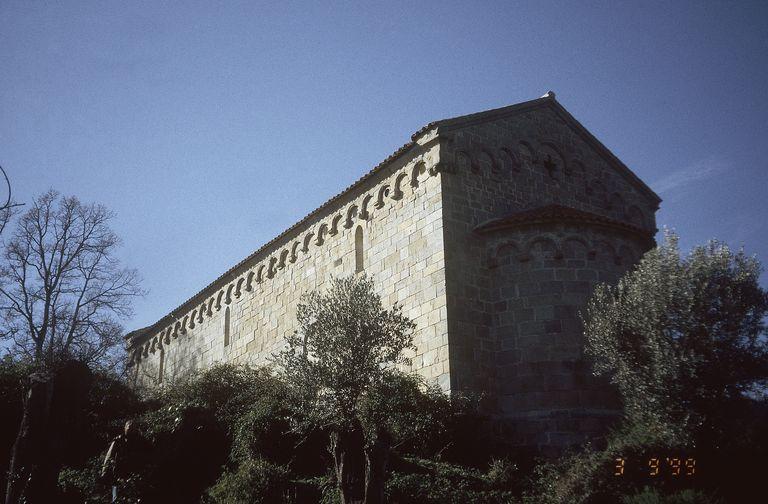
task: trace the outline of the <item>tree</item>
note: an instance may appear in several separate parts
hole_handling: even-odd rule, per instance
[[[586,351],[592,358],[596,373],[609,376],[622,395],[628,420],[645,426],[662,440],[683,440],[691,433],[701,436],[718,436],[713,430],[724,424],[717,419],[726,416],[739,401],[764,396],[768,370],[768,345],[764,321],[768,308],[768,294],[759,286],[760,262],[741,251],[734,252],[718,241],[694,248],[687,257],[681,258],[675,234],[667,233],[665,243],[645,255],[635,270],[626,275],[616,287],[598,286],[588,305],[585,318]]]
[[[598,285],[583,314],[586,348],[596,374],[607,376],[616,385],[624,402],[624,420],[611,431],[601,448],[589,447],[537,468],[529,496],[532,502],[554,503],[620,502],[748,502],[759,490],[768,443],[765,426],[768,415],[765,384],[768,377],[768,345],[764,323],[768,308],[768,294],[759,286],[760,262],[715,240],[693,249],[687,256],[681,256],[676,235],[667,232],[663,244],[647,253],[633,271],[628,272],[616,286]],[[636,471],[617,479],[611,469],[617,458],[636,461],[661,454],[686,453],[695,457],[708,475],[697,480],[697,492],[674,493],[680,488],[661,478],[649,480]]]
[[[0,171],[6,183],[7,189],[7,195],[6,200],[0,207],[0,234],[1,236],[5,228],[16,212],[18,207],[22,206],[22,204],[15,203],[12,198],[12,188],[8,177],[4,169],[0,165]]]
[[[102,205],[81,203],[76,197],[61,197],[53,190],[38,197],[19,219],[15,231],[5,246],[0,274],[0,313],[3,325],[0,337],[11,342],[13,352],[39,365],[50,367],[63,360],[74,359],[91,364],[104,361],[110,351],[120,343],[122,330],[118,320],[130,316],[132,299],[142,294],[136,270],[121,268],[114,254],[121,241],[107,224],[114,215]]]
[[[5,503],[46,501],[53,491],[64,446],[70,432],[69,425],[83,424],[85,413],[78,405],[87,399],[94,367],[111,367],[119,362],[119,356],[109,353],[121,343],[122,329],[118,320],[130,316],[132,299],[142,293],[135,270],[121,268],[114,254],[120,240],[107,224],[114,215],[101,205],[84,204],[74,197],[61,197],[53,190],[36,198],[28,210],[19,217],[15,230],[5,246],[0,267],[0,339],[9,342],[11,355],[18,360],[28,362],[35,371],[28,379],[19,431],[12,449]]]
[[[389,433],[366,422],[366,400],[397,372],[396,365],[409,363],[403,351],[414,348],[413,339],[414,323],[402,314],[401,306],[395,305],[389,310],[384,309],[380,297],[374,290],[373,281],[365,275],[332,280],[330,289],[325,293],[312,292],[303,296],[297,308],[297,317],[300,329],[288,339],[286,349],[275,356],[275,361],[282,375],[296,395],[297,404],[302,411],[308,427],[320,428],[329,432],[331,441],[329,449],[333,457],[341,500],[345,504],[356,502],[376,503],[383,500],[384,476],[389,445]]]

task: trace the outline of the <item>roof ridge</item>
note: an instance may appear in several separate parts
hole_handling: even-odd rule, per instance
[[[173,319],[180,312],[185,311],[190,304],[209,291],[215,291],[219,284],[272,247],[298,228],[342,198],[352,192],[387,166],[407,153],[418,144],[418,138],[428,131],[436,128],[449,127],[481,119],[486,120],[490,117],[499,116],[529,108],[551,103],[567,118],[574,122],[592,140],[613,159],[651,194],[657,198],[654,192],[635,175],[602,144],[593,136],[556,100],[554,92],[550,91],[541,97],[497,108],[453,117],[430,122],[412,134],[410,140],[345,188],[331,197],[273,238],[263,244],[243,259],[227,270],[176,307],[170,310],[161,318],[149,326],[129,332],[125,339],[152,331],[163,325],[169,319]]]

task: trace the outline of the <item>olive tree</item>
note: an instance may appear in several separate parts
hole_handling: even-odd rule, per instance
[[[397,372],[397,364],[408,364],[404,351],[413,348],[414,323],[403,314],[400,305],[385,309],[371,279],[364,276],[353,276],[347,278],[333,279],[327,292],[311,292],[303,296],[297,308],[298,330],[288,338],[287,347],[274,357],[278,368],[296,395],[295,400],[308,427],[323,429],[330,434],[330,451],[333,457],[341,500],[345,504],[355,502],[377,503],[383,500],[384,467],[389,446],[389,432],[366,421],[372,396]]]
[[[768,369],[768,345],[764,321],[768,308],[768,293],[759,285],[760,262],[715,240],[694,248],[687,256],[681,257],[676,236],[668,232],[664,243],[644,256],[640,263],[615,286],[602,285],[597,288],[589,303],[584,317],[587,355],[591,356],[596,373],[608,376],[621,392],[628,421],[644,426],[662,440],[676,441],[685,440],[688,434],[714,429],[719,423],[716,417],[728,415],[729,404],[764,395]]]

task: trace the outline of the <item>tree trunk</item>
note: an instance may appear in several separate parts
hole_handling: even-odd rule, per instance
[[[51,403],[52,383],[51,377],[37,374],[31,376],[29,388],[24,400],[22,419],[17,436],[11,451],[5,499],[5,504],[15,504],[28,500],[27,492],[38,484],[39,474],[37,463],[44,456],[46,441],[46,432],[48,427],[49,413]]]
[[[47,504],[57,501],[57,478],[63,463],[76,447],[87,427],[87,404],[92,375],[86,365],[78,362],[64,363],[55,373],[50,371],[32,374],[24,402],[22,420],[11,454],[5,500],[5,504]]]
[[[382,504],[386,501],[384,495],[388,458],[391,445],[391,439],[388,432],[384,429],[379,429],[376,433],[376,437],[366,450],[366,459],[365,504]]]
[[[365,497],[365,466],[364,439],[362,429],[359,424],[355,424],[351,430],[333,433],[331,435],[331,451],[333,455],[338,487],[342,504],[363,504]]]

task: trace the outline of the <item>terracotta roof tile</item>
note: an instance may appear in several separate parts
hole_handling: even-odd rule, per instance
[[[316,216],[361,185],[386,166],[412,149],[416,144],[419,137],[433,128],[449,128],[473,121],[484,119],[527,109],[549,103],[555,104],[572,121],[582,129],[584,128],[558,104],[554,97],[554,93],[549,93],[543,97],[509,106],[462,116],[430,122],[412,135],[411,140],[374,167],[345,189],[331,198],[274,238],[266,243],[222,274],[216,279],[151,326],[128,334],[126,340],[140,340],[170,323],[181,314],[193,308],[194,304],[211,294],[223,284],[232,279],[244,266],[263,254],[266,255],[275,245]],[[630,176],[637,180],[647,191],[657,199],[659,198],[627,168],[624,168]],[[598,142],[599,146],[611,155],[604,146]]]

